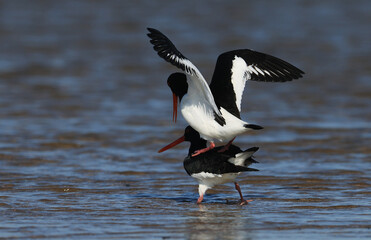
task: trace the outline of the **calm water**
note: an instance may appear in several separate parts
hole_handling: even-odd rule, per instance
[[[189,1],[182,3],[171,1],[39,1],[0,1],[0,239],[11,239],[263,239],[371,239],[371,214],[370,205],[371,183],[371,64],[370,1],[202,1]],[[184,172],[182,162],[187,152],[188,143],[158,155],[157,150],[181,135],[186,124],[180,115],[178,124],[172,124],[172,97],[166,83],[167,75],[178,70],[156,56],[146,36],[146,27],[158,28],[170,37],[181,51],[196,64],[207,79],[211,77],[217,56],[224,51],[241,48],[250,48],[285,59],[307,72],[303,79],[287,83],[247,83],[243,100],[243,119],[264,126],[264,130],[238,137],[235,142],[242,148],[260,146],[255,158],[261,163],[252,166],[261,171],[243,174],[239,180],[244,196],[255,200],[247,206],[238,206],[238,195],[232,184],[220,186],[208,192],[201,207],[195,203],[198,196],[196,182]]]

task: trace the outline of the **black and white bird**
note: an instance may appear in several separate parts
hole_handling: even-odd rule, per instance
[[[185,78],[181,75],[175,75],[171,88],[176,88],[181,89],[183,95],[177,95],[181,101],[181,113],[190,126],[200,133],[201,137],[210,142],[210,146],[195,152],[193,156],[207,151],[215,147],[214,142],[225,143],[229,142],[224,150],[226,150],[236,136],[252,129],[263,129],[260,126],[240,120],[241,103],[243,91],[247,80],[271,82],[282,82],[289,81],[300,78],[304,72],[292,65],[278,58],[262,53],[247,49],[243,49],[226,52],[220,55],[217,60],[213,76],[209,86],[200,72],[193,63],[188,60],[182,53],[178,51],[174,45],[166,36],[156,29],[148,28],[150,41],[158,55],[166,61],[183,70],[189,76],[185,83],[177,83],[177,79]],[[173,113],[173,119],[176,119],[176,113]]]
[[[176,122],[177,116],[177,112],[178,98],[180,103],[182,103],[182,99],[187,92],[188,87],[187,78],[184,73],[177,72],[170,75],[167,82],[173,93],[173,121]],[[210,147],[206,147],[203,149],[196,150],[191,156],[196,156],[201,153],[205,152],[211,149],[215,146],[212,141]],[[245,130],[249,129],[253,129],[258,130],[264,128],[260,126],[255,124],[249,124],[245,122]],[[235,137],[234,137],[228,142],[229,143],[218,151],[222,152],[228,149]],[[229,139],[227,130],[233,125],[229,124],[228,126],[223,126],[225,131],[223,136],[227,139]],[[229,106],[224,106],[227,112],[233,111]],[[239,118],[232,117],[232,121],[233,120],[239,121]],[[238,117],[240,113],[238,110]]]
[[[247,167],[253,163],[258,163],[253,158],[253,154],[260,148],[256,147],[253,147],[243,151],[239,147],[232,145],[227,150],[222,153],[218,151],[221,147],[217,147],[211,150],[193,157],[192,152],[206,147],[206,140],[200,138],[200,134],[188,125],[183,136],[172,143],[162,148],[159,152],[165,151],[170,148],[184,141],[188,141],[191,143],[188,155],[184,160],[183,164],[186,171],[189,175],[197,180],[199,184],[199,197],[196,203],[200,204],[202,201],[206,191],[216,185],[222,184],[230,182],[234,182],[236,190],[238,191],[241,201],[241,205],[246,204],[253,200],[244,200],[239,184],[235,180],[240,173],[246,171],[259,171],[256,169]]]

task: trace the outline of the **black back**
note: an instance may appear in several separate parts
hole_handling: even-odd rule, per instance
[[[194,157],[188,156],[184,160],[183,164],[186,171],[189,175],[196,173],[204,172],[216,174],[233,173],[241,172],[246,171],[258,171],[257,169],[241,166],[237,166],[229,162],[228,159],[235,156],[229,154],[223,153],[219,153],[216,149],[212,149],[212,150]],[[252,158],[251,161],[255,161]]]
[[[230,173],[234,173],[246,171],[259,171],[256,169],[241,166],[237,166],[229,162],[228,160],[243,151],[240,148],[234,145],[231,145],[228,150],[222,153],[217,152],[223,147],[218,147],[193,157],[191,155],[195,151],[206,147],[206,140],[202,139],[197,131],[192,128],[193,127],[188,126],[185,130],[185,141],[189,141],[191,144],[188,155],[185,159],[183,163],[186,172],[190,175],[194,173],[206,172],[211,173],[217,174]],[[256,162],[256,161],[250,157],[250,158],[245,161]],[[258,148],[254,148],[255,152]]]

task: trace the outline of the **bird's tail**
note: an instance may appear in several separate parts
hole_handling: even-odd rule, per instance
[[[230,158],[228,161],[237,166],[241,166],[246,167],[252,164],[253,163],[259,163],[253,158],[253,154],[257,151],[258,151],[259,147],[253,147],[241,152],[236,154],[234,158]]]
[[[263,129],[263,127],[259,125],[253,124],[244,124],[244,127],[247,128],[255,130],[259,130]]]

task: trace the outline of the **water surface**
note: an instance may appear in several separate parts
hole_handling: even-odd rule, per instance
[[[1,216],[0,239],[13,239],[214,239],[366,239],[371,237],[370,227],[371,93],[371,68],[369,63],[371,35],[369,29],[371,4],[367,1],[283,1],[188,1],[184,3],[143,1],[24,1],[0,1],[0,210]],[[158,28],[169,36],[183,53],[196,64],[207,79],[211,77],[217,56],[224,51],[241,48],[249,48],[268,53],[287,60],[307,72],[303,79],[287,83],[247,83],[242,104],[242,119],[264,126],[264,130],[238,137],[235,142],[242,148],[261,147],[255,157],[260,163],[253,166],[261,171],[241,175],[239,182],[245,197],[255,200],[246,206],[238,206],[238,195],[232,184],[223,185],[207,192],[202,205],[197,205],[197,183],[184,172],[182,161],[187,153],[187,143],[161,154],[156,151],[181,135],[186,124],[180,115],[178,124],[172,124],[171,94],[166,84],[167,75],[178,70],[160,59],[152,49],[146,36],[146,27]]]

